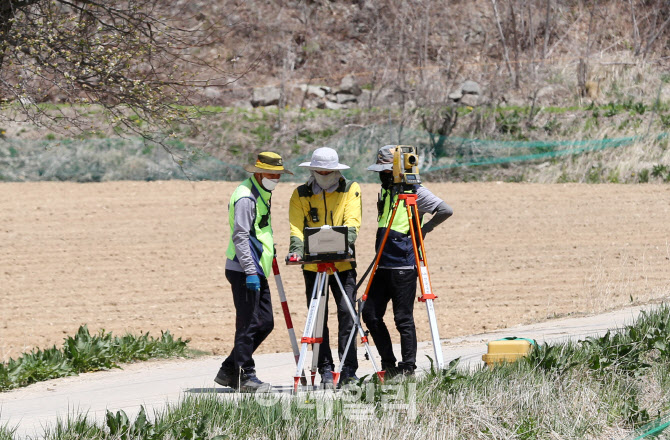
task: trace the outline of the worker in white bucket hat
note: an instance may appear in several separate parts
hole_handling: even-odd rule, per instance
[[[290,242],[288,259],[301,260],[304,255],[303,231],[305,227],[338,226],[347,226],[349,246],[353,255],[355,241],[361,225],[362,212],[360,184],[342,177],[341,170],[349,169],[349,166],[339,163],[338,153],[333,148],[323,147],[314,151],[310,162],[301,163],[299,167],[307,167],[311,174],[308,181],[295,189],[290,200],[289,214],[290,226]],[[338,327],[338,351],[343,363],[339,384],[345,384],[350,381],[357,380],[355,373],[358,367],[355,343],[352,343],[347,353],[344,352],[354,321],[345,303],[335,278],[331,277],[329,282],[332,293],[337,305]],[[334,363],[329,344],[329,333],[326,321],[323,330],[323,341],[319,350],[318,365],[323,387],[332,387]],[[354,262],[337,262],[335,265],[346,295],[353,305],[355,303],[356,273]],[[317,273],[317,264],[304,264],[303,269],[308,307]]]

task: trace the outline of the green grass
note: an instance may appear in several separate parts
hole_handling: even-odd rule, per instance
[[[139,335],[128,334],[120,337],[115,336],[102,330],[97,334],[91,335],[87,327],[82,325],[74,337],[67,337],[62,348],[53,347],[45,350],[38,349],[22,355],[15,360],[11,359],[5,363],[0,364],[0,392],[55,378],[75,375],[86,372],[119,368],[119,364],[156,358],[180,357],[187,355],[187,342],[180,338],[176,339],[168,331],[162,332],[160,338],[150,337],[148,333]]]
[[[473,370],[462,368],[456,358],[442,371],[432,369],[422,377],[383,386],[375,381],[352,386],[348,392],[331,395],[332,399],[321,399],[311,394],[297,397],[270,395],[243,395],[238,399],[223,398],[216,394],[187,395],[184,399],[149,416],[143,408],[135,418],[129,418],[124,411],[108,412],[104,423],[95,424],[84,415],[74,415],[45,430],[44,439],[232,439],[236,438],[285,439],[438,438],[457,439],[466,438],[493,439],[504,438],[529,440],[555,438],[578,439],[599,439],[622,438],[626,435],[639,436],[657,424],[670,409],[670,308],[664,304],[653,311],[643,312],[634,324],[583,340],[552,345],[546,344],[536,346],[527,358],[491,368],[481,366]],[[0,430],[0,438],[12,439],[12,431],[7,427]],[[388,404],[405,405],[401,410]],[[352,405],[360,411],[351,413]]]
[[[16,430],[16,429],[8,425],[3,425],[5,426],[0,426],[0,440],[11,440],[14,438],[14,434]]]

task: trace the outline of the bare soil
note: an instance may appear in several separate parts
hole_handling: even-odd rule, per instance
[[[123,182],[92,184],[58,183],[0,183],[0,359],[5,360],[37,347],[60,346],[65,336],[74,334],[79,326],[86,323],[91,331],[102,329],[118,334],[169,330],[178,337],[191,339],[191,347],[222,355],[231,349],[234,330],[234,311],[229,286],[224,276],[225,252],[228,241],[227,202],[236,182]],[[427,237],[427,251],[442,338],[455,337],[574,313],[594,313],[630,304],[668,298],[670,290],[670,185],[618,185],[466,183],[452,184],[426,184],[455,209],[455,215]],[[364,185],[364,225],[358,240],[359,276],[372,259],[376,221],[375,205],[377,185]],[[297,333],[301,335],[306,313],[303,282],[299,267],[280,266]],[[285,256],[288,246],[287,204],[295,184],[280,184],[273,197],[273,224],[279,255]],[[291,351],[275,287],[271,280],[275,313],[275,330],[260,348],[262,352]],[[419,340],[430,339],[424,306],[418,302],[416,312]],[[337,327],[331,315],[331,329]]]

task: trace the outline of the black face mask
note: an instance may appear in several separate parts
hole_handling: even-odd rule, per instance
[[[381,183],[383,188],[387,189],[391,187],[393,185],[394,181],[393,174],[391,173],[380,172],[379,175]]]

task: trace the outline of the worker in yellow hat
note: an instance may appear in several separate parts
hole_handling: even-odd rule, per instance
[[[234,388],[244,392],[254,392],[260,390],[269,390],[270,386],[257,378],[252,354],[271,332],[274,325],[269,286],[267,279],[272,273],[272,263],[274,255],[274,245],[270,214],[272,192],[277,185],[282,174],[293,174],[284,168],[281,156],[273,152],[260,152],[254,165],[245,165],[245,170],[253,174],[239,185],[232,194],[229,205],[230,238],[226,254],[227,258],[225,272],[226,277],[231,285],[236,312],[236,326],[233,351],[224,362],[214,380],[220,385]]]

